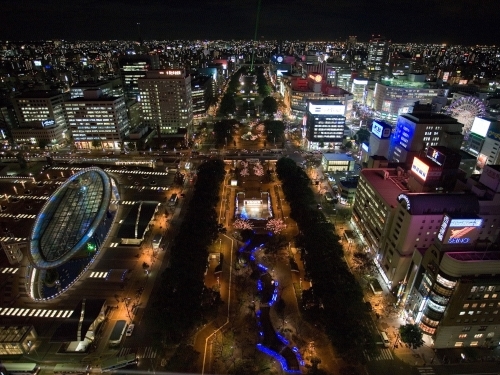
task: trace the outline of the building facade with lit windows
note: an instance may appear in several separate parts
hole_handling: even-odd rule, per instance
[[[73,138],[74,145],[80,149],[94,149],[97,141],[100,147],[107,149],[121,149],[123,140],[129,132],[130,128],[125,101],[123,96],[117,97],[103,95],[102,91],[98,89],[90,89],[83,92],[84,96],[75,98],[65,102],[64,106],[69,125]]]
[[[369,42],[368,46],[367,67],[369,71],[380,72],[384,73],[387,69],[389,60],[389,50],[390,40],[387,40],[384,36],[378,35],[373,35]]]
[[[423,104],[430,104],[435,97],[439,96],[446,97],[448,94],[448,90],[437,86],[435,83],[414,81],[398,79],[384,79],[380,82],[377,82],[370,100],[367,100],[366,105],[372,108],[376,113],[378,118],[393,123],[397,120],[398,116],[409,112],[416,102]]]
[[[339,143],[343,141],[345,134],[345,116],[343,115],[345,108],[341,102],[320,100],[318,101],[308,101],[306,120],[306,149],[314,149],[326,147],[334,143]]]
[[[318,101],[322,100],[331,101],[336,101],[342,104],[344,108],[342,115],[347,118],[351,118],[354,98],[351,93],[339,87],[335,87],[327,84],[325,80],[321,74],[312,72],[305,79],[300,76],[284,76],[282,81],[284,102],[289,110],[292,117],[299,119],[304,118],[306,114],[309,101]]]
[[[193,120],[193,108],[191,86],[191,76],[186,73],[184,69],[168,69],[162,70],[148,71],[145,77],[139,79],[138,83],[139,87],[144,119],[144,123],[157,131],[157,136],[172,134],[177,134],[180,129],[185,129],[190,133]]]
[[[128,55],[122,57],[119,59],[120,73],[124,93],[127,99],[131,99],[139,101],[140,92],[138,84],[139,78],[144,77],[147,71],[160,68],[159,57],[158,55]]]
[[[457,214],[445,214],[439,227],[439,231],[435,241],[427,250],[415,253],[409,270],[408,283],[409,295],[404,304],[406,314],[418,324],[424,333],[432,337],[435,348],[481,347],[493,348],[499,346],[500,334],[498,330],[500,326],[500,280],[497,275],[500,268],[500,249],[496,243],[478,241],[479,231],[486,223],[476,215],[463,213]]]
[[[64,105],[65,95],[57,91],[37,90],[23,93],[13,99],[13,104],[18,122],[19,128],[11,130],[14,141],[19,144],[24,144],[37,147],[40,141],[50,146],[58,147],[66,144],[68,125],[64,110]]]
[[[410,278],[412,258],[417,254],[423,254],[438,238],[443,218],[446,214],[455,215],[465,212],[480,217],[482,225],[477,228],[477,240],[490,243],[495,242],[500,232],[500,166],[487,167],[487,176],[481,176],[478,182],[475,178],[469,178],[466,185],[462,186],[459,191],[445,192],[436,189],[425,192],[413,192],[418,183],[423,185],[427,173],[435,173],[439,170],[424,169],[417,171],[413,167],[407,171],[401,168],[362,169],[355,198],[352,220],[375,258],[375,262],[387,284],[397,292],[400,299],[405,300],[408,293],[406,286]],[[457,176],[448,176],[447,179],[457,179]]]
[[[388,159],[394,162],[411,164],[413,157],[430,146],[444,145],[452,149],[460,149],[461,142],[463,138],[461,134],[462,125],[455,119],[447,115],[418,112],[420,113],[405,114],[399,116],[392,136]]]

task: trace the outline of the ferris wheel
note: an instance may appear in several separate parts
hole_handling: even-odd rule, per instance
[[[469,133],[476,116],[484,116],[486,113],[486,109],[484,105],[478,98],[471,96],[464,96],[454,101],[448,108],[446,112],[447,114],[456,119],[460,123],[464,125],[463,130],[464,135]]]

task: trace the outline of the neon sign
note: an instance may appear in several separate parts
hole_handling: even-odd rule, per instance
[[[398,201],[404,201],[406,204],[407,210],[409,211],[411,207],[410,201],[408,196],[404,194],[400,194],[397,198]]]

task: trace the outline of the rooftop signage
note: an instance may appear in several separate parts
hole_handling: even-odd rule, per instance
[[[159,74],[163,75],[174,76],[178,76],[183,74],[182,70],[167,70],[163,71],[159,71]]]

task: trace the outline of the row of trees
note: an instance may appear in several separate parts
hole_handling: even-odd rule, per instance
[[[361,288],[350,271],[344,259],[342,246],[339,242],[339,237],[334,232],[321,211],[317,210],[309,178],[301,168],[292,160],[288,158],[281,158],[277,163],[276,171],[282,183],[282,187],[286,198],[290,205],[291,211],[290,215],[297,223],[300,233],[296,239],[297,247],[302,248],[302,253],[307,265],[306,272],[313,282],[313,286],[310,292],[318,302],[316,307],[311,310],[316,314],[315,319],[323,325],[326,333],[340,354],[350,360],[362,361],[363,357],[362,350],[372,351],[376,350],[374,338],[366,327],[365,323],[369,318],[369,311],[363,301],[363,296]]]
[[[219,115],[227,116],[228,114],[232,114],[236,112],[236,107],[235,94],[239,91],[240,87],[240,79],[242,75],[247,73],[246,67],[242,67],[232,75],[227,85],[225,93],[221,100],[219,108]]]
[[[179,343],[185,335],[189,333],[194,326],[206,321],[208,317],[216,314],[217,308],[220,303],[220,297],[219,293],[204,287],[204,275],[209,246],[217,239],[219,227],[217,221],[216,205],[219,199],[219,189],[224,177],[224,163],[218,159],[212,159],[200,165],[197,172],[197,179],[193,195],[186,210],[186,215],[180,227],[171,250],[170,259],[170,267],[165,270],[161,277],[160,287],[154,297],[153,306],[151,310],[151,317],[158,328],[158,338],[164,342]]]

